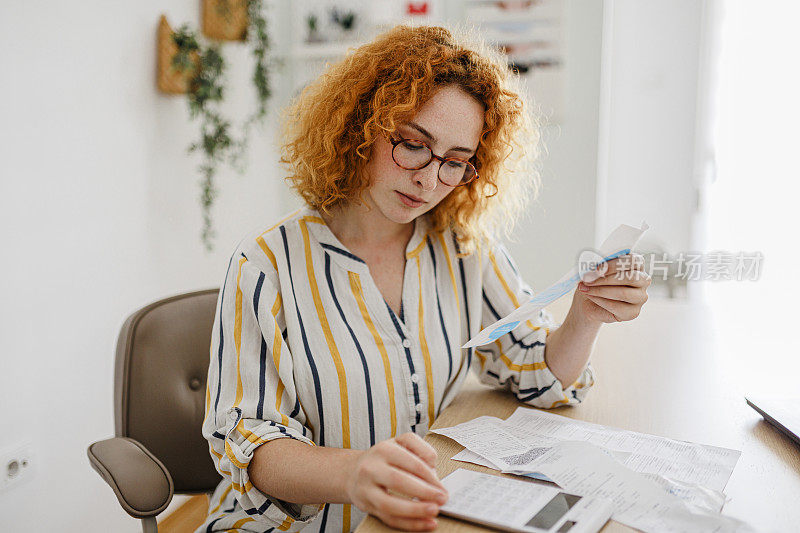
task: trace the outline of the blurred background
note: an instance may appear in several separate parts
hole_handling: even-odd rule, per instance
[[[347,50],[393,24],[465,24],[505,52],[543,118],[543,186],[508,246],[533,288],[544,288],[572,266],[580,250],[596,244],[620,223],[651,225],[639,252],[647,253],[655,280],[647,306],[700,305],[710,313],[725,364],[743,369],[738,386],[748,390],[798,390],[798,340],[793,334],[797,291],[793,268],[800,258],[793,239],[800,168],[797,153],[800,84],[795,63],[800,41],[798,4],[773,0],[755,3],[738,0],[584,0],[482,1],[476,0],[264,1],[267,70],[270,92],[263,119],[250,127],[248,148],[234,166],[223,161],[215,167],[213,203],[203,212],[203,150],[186,151],[200,137],[203,115],[192,118],[187,94],[168,94],[182,83],[158,61],[174,54],[175,41],[162,37],[186,24],[201,53],[216,42],[225,65],[223,99],[212,107],[231,124],[227,131],[235,143],[258,104],[258,85],[252,82],[254,41],[218,41],[204,33],[202,0],[46,2],[1,0],[0,7],[0,224],[2,239],[0,334],[0,451],[26,448],[33,459],[25,479],[0,487],[0,530],[85,531],[88,516],[100,531],[139,531],[141,525],[120,510],[112,492],[88,466],[86,445],[113,434],[113,354],[118,330],[128,313],[156,299],[185,291],[220,286],[230,254],[244,234],[295,209],[300,204],[286,187],[278,160],[280,111],[296,93]],[[570,305],[567,299],[553,307],[558,316]],[[203,227],[209,221],[214,234],[203,241]]]

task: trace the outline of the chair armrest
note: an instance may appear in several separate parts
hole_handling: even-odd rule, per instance
[[[136,440],[123,437],[117,437],[92,443],[86,451],[92,467],[110,485],[124,510],[134,518],[144,518],[158,515],[169,505],[174,493],[174,485],[168,470],[155,456]]]

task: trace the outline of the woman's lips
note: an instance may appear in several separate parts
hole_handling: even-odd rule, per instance
[[[411,207],[419,207],[427,202],[416,199],[399,192],[400,191],[395,191],[398,195],[400,199],[406,206]]]

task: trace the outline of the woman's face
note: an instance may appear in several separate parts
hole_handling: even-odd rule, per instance
[[[374,145],[371,156],[365,169],[371,182],[365,199],[386,218],[400,224],[406,224],[433,208],[455,188],[448,186],[438,180],[439,161],[434,159],[424,168],[417,170],[406,170],[397,165],[392,158],[392,144],[381,136]],[[449,85],[438,90],[422,107],[414,118],[399,126],[395,136],[420,140],[428,144],[436,156],[468,159],[474,155],[479,143],[484,120],[484,107],[479,101],[455,85]]]

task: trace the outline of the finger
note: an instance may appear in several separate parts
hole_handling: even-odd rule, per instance
[[[650,285],[652,281],[651,276],[643,271],[637,270],[619,271],[596,279],[590,282],[584,282],[587,286],[610,285],[625,285],[635,287],[646,287]]]
[[[636,288],[625,286],[612,286],[607,285],[603,286],[585,286],[579,290],[588,296],[596,296],[611,300],[615,300],[639,305],[643,304],[647,299],[647,295],[645,291],[640,288]]]
[[[595,296],[587,296],[588,299],[600,307],[612,314],[617,321],[623,321],[630,320],[637,317],[641,306]]]
[[[414,501],[390,494],[383,489],[376,489],[371,498],[374,509],[378,513],[385,516],[392,516],[408,518],[418,518],[427,519],[432,518],[438,514],[439,509],[439,505],[429,502]]]
[[[429,483],[396,467],[390,465],[388,468],[381,469],[376,476],[375,481],[383,486],[403,495],[410,497],[415,497],[428,502],[436,502],[443,505],[447,499],[447,495],[441,490]]]
[[[446,494],[446,490],[443,484],[439,480],[434,470],[427,465],[422,459],[401,445],[397,444],[388,455],[386,459],[389,464],[414,475],[439,489],[441,491]]]
[[[644,266],[644,258],[641,254],[631,253],[617,257],[607,262],[608,267],[606,273],[603,275],[607,276],[615,272],[630,270],[643,270]]]
[[[437,454],[434,448],[417,435],[410,432],[402,434],[395,438],[395,441],[405,447],[425,461],[431,468],[435,468],[436,464]]]

